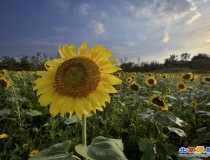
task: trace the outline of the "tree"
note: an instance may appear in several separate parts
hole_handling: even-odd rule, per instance
[[[177,62],[178,55],[173,54],[171,55],[170,56],[170,57],[166,59],[165,58],[165,62],[164,65],[168,67],[172,67],[173,65],[173,63]]]
[[[186,61],[189,60],[190,56],[190,54],[186,53],[182,53],[180,57],[180,58],[182,61]]]
[[[208,54],[202,53],[198,53],[198,55],[192,57],[191,62],[190,68],[191,67],[193,69],[202,69],[209,70],[210,68],[210,56]]]
[[[121,67],[123,71],[126,72],[131,72],[133,70],[134,64],[133,62],[127,62],[129,63],[124,63],[120,65],[120,69]]]
[[[47,55],[44,53],[37,52],[35,56],[31,56],[31,61],[33,68],[33,70],[43,70],[44,68],[44,64],[47,59],[48,61]]]
[[[18,70],[17,67],[17,63],[15,59],[16,58],[5,56],[4,56],[0,58],[1,59],[0,68],[1,69],[14,70]]]
[[[22,71],[23,70],[31,70],[31,64],[29,59],[28,56],[21,56],[20,60],[19,61],[18,70]]]

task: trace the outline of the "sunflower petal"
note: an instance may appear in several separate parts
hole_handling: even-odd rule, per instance
[[[102,89],[109,93],[117,93],[118,92],[113,86],[108,83],[102,82],[100,82],[98,86],[98,88]]]
[[[85,42],[79,47],[78,52],[78,56],[85,56],[86,55],[87,47],[88,46],[87,42]]]
[[[112,84],[112,85],[121,84],[122,82],[123,81],[113,75],[107,74],[102,74],[101,77],[101,81]]]
[[[38,100],[41,106],[46,106],[51,103],[54,99],[51,98],[53,97],[57,97],[57,93],[55,92],[53,92],[53,90],[50,92],[46,92],[48,93],[42,94],[39,98],[39,100]]]

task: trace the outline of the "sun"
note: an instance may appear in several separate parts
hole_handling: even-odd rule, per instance
[[[87,47],[87,43],[85,42],[79,47],[77,56],[76,49],[74,45],[64,45],[63,47],[59,47],[59,52],[62,58],[47,61],[45,64],[47,71],[39,71],[36,73],[42,77],[35,81],[36,86],[34,86],[34,90],[37,90],[37,94],[39,97],[39,101],[42,106],[50,105],[50,113],[54,116],[59,114],[64,117],[68,112],[70,116],[75,113],[81,119],[82,115],[90,115],[93,110],[94,114],[97,110],[103,111],[106,102],[110,102],[110,98],[109,93],[117,93],[117,90],[112,86],[114,85],[121,84],[122,81],[112,74],[122,69],[116,66],[117,61],[109,58],[112,54],[112,52],[108,50],[101,45],[96,45],[89,49]]]

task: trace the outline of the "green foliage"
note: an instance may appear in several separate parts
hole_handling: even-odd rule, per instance
[[[84,157],[91,160],[99,160],[97,159],[104,160],[110,159],[119,160],[127,160],[123,152],[123,145],[121,140],[117,139],[111,139],[104,137],[101,136],[94,138],[89,146],[85,146],[81,144],[76,146],[75,148],[78,153]]]
[[[123,73],[119,76],[123,81],[122,85],[116,86],[119,94],[111,94],[111,101],[109,105],[107,102],[104,112],[98,112],[87,118],[87,147],[80,145],[81,141],[81,126],[80,121],[76,116],[68,117],[51,117],[47,107],[41,107],[38,101],[36,94],[33,90],[34,81],[38,76],[33,72],[14,72],[10,71],[6,76],[11,79],[12,85],[8,90],[0,90],[0,134],[5,133],[10,136],[4,139],[0,139],[0,159],[7,160],[17,159],[24,160],[29,158],[29,153],[36,148],[40,153],[36,158],[40,156],[40,159],[68,159],[82,159],[82,155],[94,159],[108,159],[108,156],[115,156],[124,159],[134,160],[139,159],[178,159],[178,148],[183,147],[202,145],[209,146],[210,121],[209,118],[210,104],[209,106],[210,99],[209,84],[202,84],[200,80],[204,74],[200,74],[198,79],[193,81],[188,81],[184,80],[188,88],[185,92],[181,92],[176,88],[176,84],[180,81],[180,75],[176,74],[170,74],[168,78],[163,78],[161,74],[153,74],[149,73],[145,74],[139,73],[135,76],[135,80],[141,87],[140,92],[134,92],[129,89],[126,78],[131,76],[131,73]],[[165,99],[169,109],[168,111],[163,111],[158,107],[148,102],[150,97],[154,94],[161,96]],[[144,79],[149,76],[154,76],[157,80],[157,86],[149,87],[144,83]],[[198,105],[194,109],[191,104],[192,101],[196,101]],[[166,92],[167,88],[171,90],[171,93]]]
[[[64,141],[66,142],[59,143],[52,146],[47,149],[46,149],[42,151],[38,154],[35,156],[31,158],[28,159],[31,160],[75,160],[75,158],[68,152],[71,145],[71,141]]]

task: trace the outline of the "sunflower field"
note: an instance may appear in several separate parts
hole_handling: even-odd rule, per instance
[[[81,159],[87,155],[86,150],[91,151],[92,157],[96,156],[99,151],[102,156],[101,160],[109,158],[118,160],[122,159],[137,160],[153,160],[182,159],[178,152],[181,147],[192,147],[201,146],[210,147],[210,74],[180,73],[123,73],[121,70],[113,74],[122,80],[122,84],[114,85],[118,93],[110,94],[111,98],[110,104],[107,102],[103,112],[97,110],[96,112],[87,117],[87,143],[88,147],[81,146],[75,147],[82,142],[81,135],[82,129],[80,120],[76,115],[68,116],[67,115],[61,116],[57,115],[53,117],[49,111],[49,106],[44,107],[40,105],[36,93],[33,89],[35,81],[38,77],[37,72],[15,71],[0,70],[0,159],[5,160],[22,160],[29,159],[33,160],[40,159],[71,159],[69,160]],[[108,157],[106,153],[110,152],[110,156],[114,149],[113,158]]]

